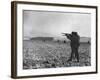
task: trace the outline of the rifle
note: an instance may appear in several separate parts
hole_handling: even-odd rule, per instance
[[[61,33],[65,35],[62,36],[68,36],[72,34],[67,33]]]

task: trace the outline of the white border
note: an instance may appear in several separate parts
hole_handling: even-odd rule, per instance
[[[96,42],[95,44],[96,40],[95,38],[96,32],[96,15],[95,17],[96,10],[94,9],[85,8],[81,8],[65,7],[61,7],[57,6],[53,7],[54,6],[37,5],[33,5],[21,4],[17,4],[17,76],[27,76],[38,75],[42,75],[55,74],[70,73],[74,73],[87,72],[91,72],[96,70],[96,64],[95,66],[96,62],[95,64],[96,60],[96,44],[95,46]],[[92,46],[91,49],[91,66],[89,67],[75,67],[59,68],[43,69],[37,69],[27,70],[23,70],[23,63],[22,59],[23,61],[22,56],[23,55],[22,52],[23,52],[22,47],[23,46],[22,43],[22,36],[23,38],[22,34],[23,36],[22,31],[22,25],[23,21],[22,12],[23,8],[25,10],[44,10],[49,11],[47,10],[52,11],[56,11],[71,12],[80,12],[87,13],[91,13],[91,39],[92,37],[91,42],[92,42],[91,45]]]

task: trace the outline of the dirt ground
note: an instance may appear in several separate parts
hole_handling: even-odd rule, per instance
[[[44,41],[46,42],[40,41],[32,41],[28,40],[30,41],[26,40],[28,41],[23,41],[23,69],[31,69],[46,68],[50,68],[65,67],[73,67],[78,66],[76,67],[85,66],[91,66],[91,55],[90,44],[86,43],[81,43],[79,49],[79,54],[80,60],[78,63],[75,58],[72,61],[68,62],[67,60],[69,59],[71,51],[70,44],[68,43],[59,42],[49,41]]]

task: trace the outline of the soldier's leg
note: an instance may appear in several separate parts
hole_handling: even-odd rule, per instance
[[[74,48],[72,46],[71,48],[71,54],[69,59],[68,60],[68,61],[72,61],[73,56],[74,52]]]
[[[73,55],[73,50],[72,50],[70,58],[72,61]]]
[[[78,48],[76,48],[75,51],[75,58],[76,56],[78,63],[79,61],[79,57]]]

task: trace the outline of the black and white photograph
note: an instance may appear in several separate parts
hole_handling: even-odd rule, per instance
[[[68,67],[73,67],[78,66],[76,67],[85,66],[91,66],[91,14],[89,13],[84,13],[68,12],[64,12],[38,11],[23,10],[23,69],[32,69],[45,68],[49,68]]]
[[[12,77],[15,78],[36,77],[54,76],[71,75],[88,74],[97,73],[97,6],[88,6],[80,5],[60,4],[45,3],[27,2],[20,2],[14,1],[16,2],[12,2],[12,53]]]

